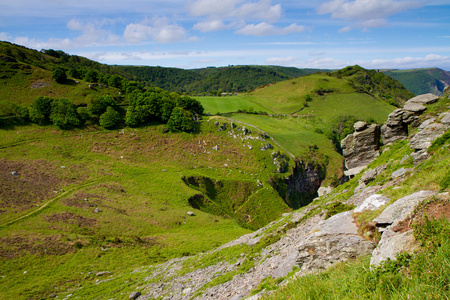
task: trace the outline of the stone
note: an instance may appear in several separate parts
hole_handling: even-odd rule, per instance
[[[99,272],[94,275],[98,277],[100,276],[104,276],[109,275],[112,273],[108,271],[101,271],[103,272]]]
[[[426,94],[419,95],[408,100],[406,103],[414,103],[427,104],[431,104],[437,102],[439,98],[440,97],[431,93],[428,93]]]
[[[414,251],[419,249],[420,245],[414,238],[413,231],[411,228],[411,230],[398,234],[391,231],[387,231],[383,233],[381,239],[376,247],[372,253],[372,256],[370,262],[371,267],[376,267],[382,262],[388,260],[386,259],[396,260],[396,255],[399,253],[406,252],[412,254]]]
[[[13,176],[19,176],[18,172],[16,171],[12,171],[11,174]]]
[[[436,191],[419,191],[401,198],[396,201],[390,205],[377,217],[373,221],[379,224],[386,224],[395,226],[399,222],[405,219],[410,215],[418,204],[424,200],[436,194]]]
[[[374,180],[377,175],[377,173],[376,169],[369,169],[361,176],[360,181],[361,182],[365,183],[363,184],[368,184],[370,182]]]
[[[417,151],[420,150],[426,150],[436,138],[442,135],[450,126],[450,124],[446,124],[435,122],[435,118],[431,118],[422,123],[419,127],[417,132],[411,139],[410,144],[411,148]]]
[[[317,192],[319,197],[326,195],[332,192],[333,190],[334,189],[330,186],[326,187],[320,187]]]
[[[430,156],[430,154],[425,150],[421,150],[413,153],[411,155],[413,159],[413,164],[416,165],[417,165],[428,159]]]
[[[135,292],[130,293],[129,298],[130,299],[137,299],[140,295],[141,297],[141,293],[137,291]]]
[[[219,149],[218,145],[215,145],[212,149],[216,151],[220,150]]]
[[[381,207],[386,204],[390,201],[390,199],[382,195],[378,194],[373,194],[364,200],[362,204],[361,204],[352,211],[360,213],[366,210],[375,210]]]
[[[348,135],[346,138],[341,141],[341,146],[343,153],[346,168],[350,169],[366,165],[372,161],[378,156],[380,155],[379,147],[380,147],[379,141],[380,135],[380,127],[376,124],[372,124],[365,129],[360,131],[356,131],[352,134]]]
[[[214,125],[217,127],[218,127],[220,123],[217,121],[213,123],[215,124]]]
[[[103,211],[102,210],[98,208],[95,208],[94,211],[95,213],[99,213]]]
[[[391,178],[393,179],[404,175],[409,171],[411,171],[410,169],[406,169],[403,167],[395,171],[391,174]]]
[[[355,123],[354,126],[355,131],[357,131],[358,132],[363,130],[367,128],[367,123],[362,121],[359,121]]]
[[[447,113],[442,114],[440,117],[440,122],[444,124],[450,124],[450,113],[447,112]]]
[[[421,104],[419,103],[406,103],[403,108],[405,110],[416,113],[423,113],[427,108]]]
[[[344,175],[349,177],[354,176],[358,174],[367,167],[366,166],[365,164],[364,166],[362,166],[354,168],[347,170],[344,171]]]
[[[190,211],[189,212],[188,210],[187,215],[191,216],[195,216],[194,212]]]

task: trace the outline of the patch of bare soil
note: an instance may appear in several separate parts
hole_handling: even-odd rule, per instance
[[[4,159],[0,159],[0,210],[11,209],[16,212],[28,209],[45,200],[56,196],[55,192],[67,181],[60,178],[55,174],[58,168],[47,162],[41,160],[19,161],[9,161]]]
[[[72,212],[63,212],[61,213],[57,213],[50,215],[44,216],[44,219],[49,222],[61,222],[67,224],[71,224],[76,225],[80,227],[94,227],[98,221],[94,218],[89,218],[78,215]]]
[[[57,235],[44,237],[23,237],[16,235],[9,237],[0,238],[0,258],[12,259],[29,254],[34,255],[61,255],[73,252],[76,246],[74,242],[64,242],[61,236]]]
[[[102,204],[102,200],[106,199],[105,198],[104,196],[82,192],[77,192],[79,193],[76,193],[71,197],[64,200],[63,203],[67,206],[80,208],[84,208],[86,209],[96,207]]]
[[[33,82],[31,85],[31,89],[36,89],[45,87],[49,85],[50,85],[50,83],[42,80],[40,80]]]
[[[439,219],[446,218],[450,223],[450,196],[445,194],[440,196],[435,196],[440,198],[435,200],[437,201],[432,201],[421,206],[414,214],[403,221],[393,228],[393,231],[401,233],[405,232],[411,229],[412,222],[421,222],[425,216],[429,219],[437,220]]]

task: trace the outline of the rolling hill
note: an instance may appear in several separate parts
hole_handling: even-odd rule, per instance
[[[450,72],[448,72],[438,68],[427,68],[423,69],[399,70],[387,70],[383,72],[393,78],[401,82],[406,88],[412,92],[417,95],[428,93],[432,93],[438,95],[442,95],[446,87],[450,85]]]
[[[141,86],[126,69],[103,65],[56,51],[39,52],[2,42],[0,56],[0,109],[19,106],[27,112],[34,111],[37,97],[51,97],[54,111],[64,113],[64,101],[52,99],[67,98],[73,114],[88,113],[85,122],[65,130],[49,122],[39,125],[30,119],[9,115],[0,124],[0,267],[5,298],[41,299],[69,293],[80,286],[88,286],[86,297],[109,296],[131,291],[141,281],[138,268],[209,251],[254,230],[272,228],[271,222],[312,201],[319,186],[338,185],[343,181],[343,160],[339,150],[339,140],[353,130],[353,121],[361,120],[381,124],[393,110],[412,95],[397,82],[381,73],[355,66],[334,72],[312,74],[295,78],[296,69],[276,67],[235,67],[189,71],[184,78],[178,70],[157,70],[163,74],[193,83],[200,75],[218,79],[210,82],[232,83],[232,79],[243,74],[253,74],[252,80],[261,85],[257,79],[275,78],[279,81],[236,96],[196,98],[209,113],[200,117],[189,132],[169,131],[161,116],[156,116],[156,106],[161,107],[169,103],[180,105],[190,99],[169,91]],[[118,110],[121,119],[117,126],[108,131],[99,124],[101,106],[105,103]],[[148,111],[146,122],[133,127],[125,125],[130,105],[140,102],[145,104],[133,108]],[[52,72],[57,68],[65,69],[69,79],[62,83],[55,82]],[[101,280],[112,274],[121,280],[121,286]],[[229,255],[230,260],[247,251],[238,246]],[[262,240],[268,245],[275,241],[269,237]],[[236,86],[245,85],[245,81],[236,81]]]

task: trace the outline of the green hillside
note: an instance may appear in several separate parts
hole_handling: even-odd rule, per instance
[[[124,279],[126,287],[115,287],[102,294],[107,296],[128,290],[138,280],[132,272],[142,265],[149,265],[210,250],[249,232],[266,226],[287,212],[311,202],[319,184],[336,186],[341,181],[343,165],[338,143],[352,128],[354,120],[382,123],[394,108],[411,96],[399,83],[380,73],[353,66],[336,72],[320,73],[284,80],[296,74],[295,69],[278,67],[232,67],[206,71],[214,89],[221,89],[223,84],[245,89],[266,85],[251,92],[233,96],[193,98],[156,87],[149,82],[140,83],[147,74],[145,68],[140,76],[126,73],[127,69],[104,65],[53,50],[36,51],[1,42],[0,63],[0,179],[0,265],[4,298],[45,299],[87,284],[95,289],[99,272],[111,272]],[[317,173],[316,188],[313,192],[298,193],[293,201],[288,194],[288,179],[305,175],[305,164]],[[194,83],[198,76],[205,76],[199,71],[181,72],[160,68],[160,74]],[[68,77],[60,82],[54,75],[59,68]],[[267,78],[281,82],[267,85]]]
[[[442,95],[444,91],[445,87],[450,86],[450,73],[446,71],[436,68],[427,68],[425,69],[397,70],[388,70],[383,72],[393,78],[401,82],[406,88],[412,92],[417,95],[428,93],[432,93],[438,95]]]

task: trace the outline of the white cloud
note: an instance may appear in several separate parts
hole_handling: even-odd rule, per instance
[[[236,31],[236,33],[244,35],[262,36],[273,35],[284,35],[292,33],[296,33],[305,31],[305,27],[297,24],[292,24],[286,27],[282,28],[278,28],[271,24],[265,23],[267,22],[263,22],[258,24],[250,24],[245,27],[240,29]]]
[[[298,64],[298,62],[297,58],[293,56],[288,56],[290,57],[271,57],[266,59],[265,63],[269,65],[286,66],[292,66]]]
[[[11,39],[10,35],[8,33],[4,32],[0,32],[0,40],[4,41],[9,40]]]
[[[200,22],[194,25],[193,29],[198,30],[202,32],[206,32],[217,31],[227,29],[231,26],[227,26],[220,20],[212,20],[210,21]]]
[[[188,40],[187,35],[187,31],[181,26],[175,23],[169,23],[169,19],[162,17],[156,17],[151,20],[146,19],[140,23],[137,24],[133,23],[127,25],[124,31],[124,36],[125,40],[131,43],[137,43],[146,41],[152,39],[160,43],[165,44],[175,42],[184,41]]]
[[[386,18],[404,11],[417,8],[423,6],[422,2],[407,0],[355,0],[333,0],[322,4],[317,11],[320,14],[331,14],[331,18],[349,21],[355,23],[356,27],[368,28],[385,26],[387,22]],[[352,27],[345,27],[339,31],[342,32],[348,31]]]
[[[201,21],[194,25],[194,29],[204,32],[221,30],[233,28],[241,28],[246,25],[246,20],[253,20],[269,22],[276,22],[282,17],[282,8],[280,4],[272,5],[270,0],[260,0],[252,2],[241,0],[198,0],[189,2],[186,6],[186,8],[191,15],[197,17],[205,17],[207,21]]]
[[[375,59],[371,61],[367,62],[361,62],[361,65],[370,68],[381,68],[400,69],[423,68],[429,67],[448,68],[450,67],[450,57],[434,54],[429,54],[424,57],[412,57],[410,56],[406,57],[402,57],[391,59]]]

